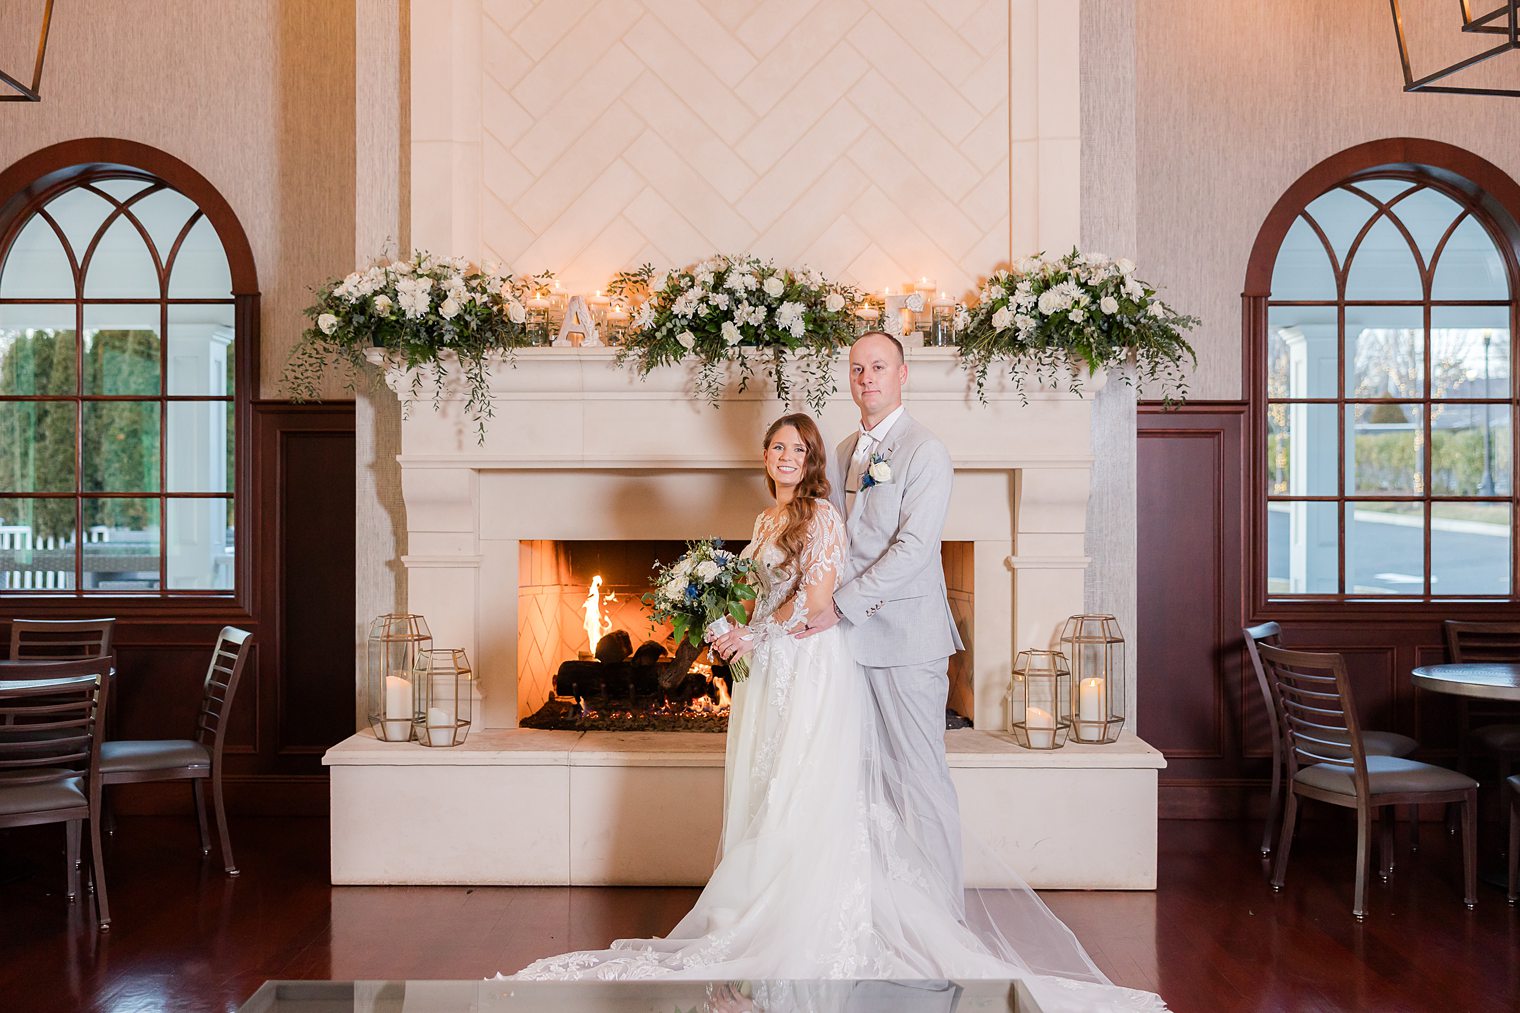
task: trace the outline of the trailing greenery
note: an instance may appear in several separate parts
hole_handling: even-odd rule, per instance
[[[1154,288],[1133,277],[1135,265],[1126,259],[1112,260],[1102,254],[1084,254],[1075,249],[1058,259],[1040,255],[1020,260],[1012,271],[997,271],[983,287],[975,308],[960,307],[956,318],[961,357],[975,377],[979,395],[985,399],[985,384],[993,363],[1004,363],[1022,397],[1026,375],[1037,381],[1080,393],[1080,383],[1071,366],[1078,361],[1092,371],[1133,365],[1134,372],[1121,372],[1131,385],[1160,384],[1162,398],[1168,403],[1185,398],[1187,390],[1185,364],[1197,365],[1195,352],[1182,333],[1198,325],[1198,318],[1178,313],[1158,299]]]
[[[364,354],[368,348],[380,348],[393,363],[411,372],[413,401],[421,398],[424,375],[431,375],[435,409],[443,397],[450,370],[444,351],[454,353],[468,391],[465,410],[483,444],[487,420],[494,415],[486,360],[498,353],[511,362],[516,349],[529,344],[524,296],[551,276],[519,279],[490,264],[483,270],[473,268],[462,258],[439,258],[419,250],[411,259],[380,263],[318,287],[314,303],[305,311],[311,323],[287,362],[282,383],[293,401],[316,400],[325,372],[335,364],[344,372],[346,386],[352,389],[368,364]]]
[[[773,385],[778,399],[790,403],[799,395],[818,414],[837,389],[837,356],[856,338],[858,322],[851,309],[861,296],[854,287],[832,282],[816,271],[783,269],[754,257],[713,256],[683,269],[656,273],[651,264],[617,275],[607,289],[613,298],[634,307],[632,325],[617,357],[620,364],[632,362],[642,378],[660,366],[675,365],[692,356],[697,362],[696,391],[712,405],[717,407],[726,389],[730,365],[739,369],[738,392],[746,390],[754,375],[756,362]]]

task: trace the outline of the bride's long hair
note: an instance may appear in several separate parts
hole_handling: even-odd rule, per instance
[[[790,502],[781,507],[782,528],[778,537],[778,545],[783,554],[780,569],[791,569],[805,547],[808,527],[821,503],[829,498],[831,487],[827,474],[826,453],[821,433],[811,417],[801,412],[778,417],[767,430],[762,443],[762,450],[767,451],[778,430],[790,426],[797,431],[806,449],[806,456],[800,481]],[[767,488],[772,496],[776,495],[777,487],[767,468],[766,475]]]

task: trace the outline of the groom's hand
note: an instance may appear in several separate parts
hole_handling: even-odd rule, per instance
[[[812,620],[799,632],[794,635],[799,639],[803,639],[825,631],[839,624],[840,618],[831,598],[829,604],[829,608],[816,618]]]

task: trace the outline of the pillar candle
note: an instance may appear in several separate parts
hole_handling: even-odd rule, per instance
[[[411,685],[409,681],[399,676],[385,676],[383,725],[385,737],[389,741],[407,741],[410,737],[412,718],[411,695]]]
[[[1037,707],[1028,707],[1026,714],[1026,730],[1031,748],[1052,749],[1054,742],[1055,722],[1050,712]]]

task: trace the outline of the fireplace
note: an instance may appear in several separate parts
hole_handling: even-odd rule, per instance
[[[654,565],[679,558],[686,543],[674,540],[540,540],[519,540],[517,615],[517,714],[520,727],[585,731],[726,731],[731,678],[727,669],[703,651],[673,672],[676,647],[669,624],[655,622],[643,601]],[[972,644],[973,575],[971,542],[954,541],[943,544],[942,561],[952,608],[966,644]],[[952,658],[947,721],[951,727],[968,727],[973,710],[972,665],[969,651]],[[742,552],[744,542],[729,542],[727,548]]]

